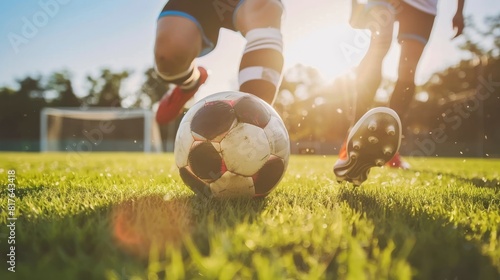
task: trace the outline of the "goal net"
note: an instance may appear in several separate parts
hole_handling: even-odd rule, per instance
[[[159,127],[155,120],[151,111],[139,109],[101,108],[44,108],[41,113],[41,133],[40,146],[42,152],[53,151],[83,152],[98,151],[131,151],[160,152],[162,149],[162,145]]]

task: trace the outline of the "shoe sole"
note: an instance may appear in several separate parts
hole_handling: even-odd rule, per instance
[[[371,167],[382,166],[391,159],[398,152],[401,141],[401,122],[399,117],[396,112],[389,108],[384,107],[380,107],[369,110],[365,115],[364,114],[351,130],[348,136],[346,149],[348,158],[344,160],[338,160],[333,168],[338,182],[347,181],[351,182],[355,185],[359,185],[366,180]]]

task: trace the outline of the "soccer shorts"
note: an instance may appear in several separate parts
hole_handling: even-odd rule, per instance
[[[400,43],[405,40],[415,40],[425,45],[427,44],[432,30],[435,17],[434,15],[426,13],[400,0],[380,0],[376,1],[368,1],[368,3],[364,5],[354,5],[351,17],[351,25],[355,28],[363,29],[368,27],[372,23],[378,24],[377,23],[379,19],[376,15],[371,13],[373,7],[383,7],[387,8],[387,11],[393,14],[395,21],[399,22],[398,40]]]
[[[235,30],[234,19],[237,10],[244,0],[169,0],[158,17],[161,18],[167,16],[179,16],[184,17],[194,22],[198,27],[201,33],[203,41],[203,49],[199,56],[207,54],[215,48],[221,27],[226,28],[231,30]]]

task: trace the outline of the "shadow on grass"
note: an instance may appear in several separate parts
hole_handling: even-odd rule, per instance
[[[195,196],[176,198],[170,198],[159,195],[132,198],[116,204],[98,208],[86,209],[75,215],[58,216],[54,213],[50,213],[50,218],[33,218],[22,216],[16,221],[16,273],[4,275],[7,269],[0,271],[0,279],[32,279],[35,274],[37,279],[101,279],[106,278],[107,273],[112,273],[122,280],[135,276],[145,277],[149,262],[148,258],[153,247],[164,253],[166,248],[177,247],[186,252],[183,242],[187,237],[192,240],[201,254],[206,255],[210,254],[210,239],[213,232],[236,226],[241,222],[255,219],[266,203],[266,199],[239,199],[228,200],[206,199]],[[5,253],[0,258],[4,264],[8,259]],[[2,241],[2,253],[8,248]]]
[[[476,187],[481,188],[485,188],[500,189],[500,180],[496,179],[489,179],[477,177],[469,178],[457,175],[458,174],[448,173],[438,172],[430,170],[410,170],[413,172],[419,172],[436,175],[436,177],[441,176],[445,176],[456,180],[462,182],[471,184]]]
[[[95,279],[101,277],[106,269],[113,266],[110,262],[116,264],[117,256],[116,251],[110,246],[111,240],[108,230],[109,221],[107,219],[109,211],[109,207],[101,207],[93,209],[86,210],[74,215],[59,215],[55,213],[38,213],[41,217],[33,217],[29,215],[20,215],[15,222],[15,264],[15,273],[4,274],[5,270],[0,270],[0,279]],[[26,196],[30,190],[42,191],[43,188],[31,188],[24,192]],[[5,264],[6,256],[2,253],[0,260]],[[2,251],[6,244],[2,242]],[[45,211],[42,207],[37,211]],[[112,254],[112,258],[108,259]]]
[[[408,257],[408,261],[416,271],[415,279],[500,279],[500,272],[492,263],[491,259],[481,253],[481,245],[479,241],[468,240],[465,236],[467,229],[463,227],[451,224],[443,217],[437,217],[416,209],[411,205],[394,202],[389,205],[383,203],[373,195],[358,188],[345,187],[341,189],[338,196],[339,200],[347,202],[352,208],[365,213],[373,222],[375,226],[375,235],[379,240],[379,244],[384,248],[390,238],[396,243],[396,250],[392,253],[397,255],[408,239],[415,239],[415,244]]]

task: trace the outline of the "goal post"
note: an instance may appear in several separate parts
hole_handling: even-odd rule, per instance
[[[151,111],[142,109],[104,108],[45,108],[41,111],[40,130],[40,149],[42,152],[59,151],[75,151],[79,152],[102,151],[127,151],[162,152],[162,141],[159,128]]]

